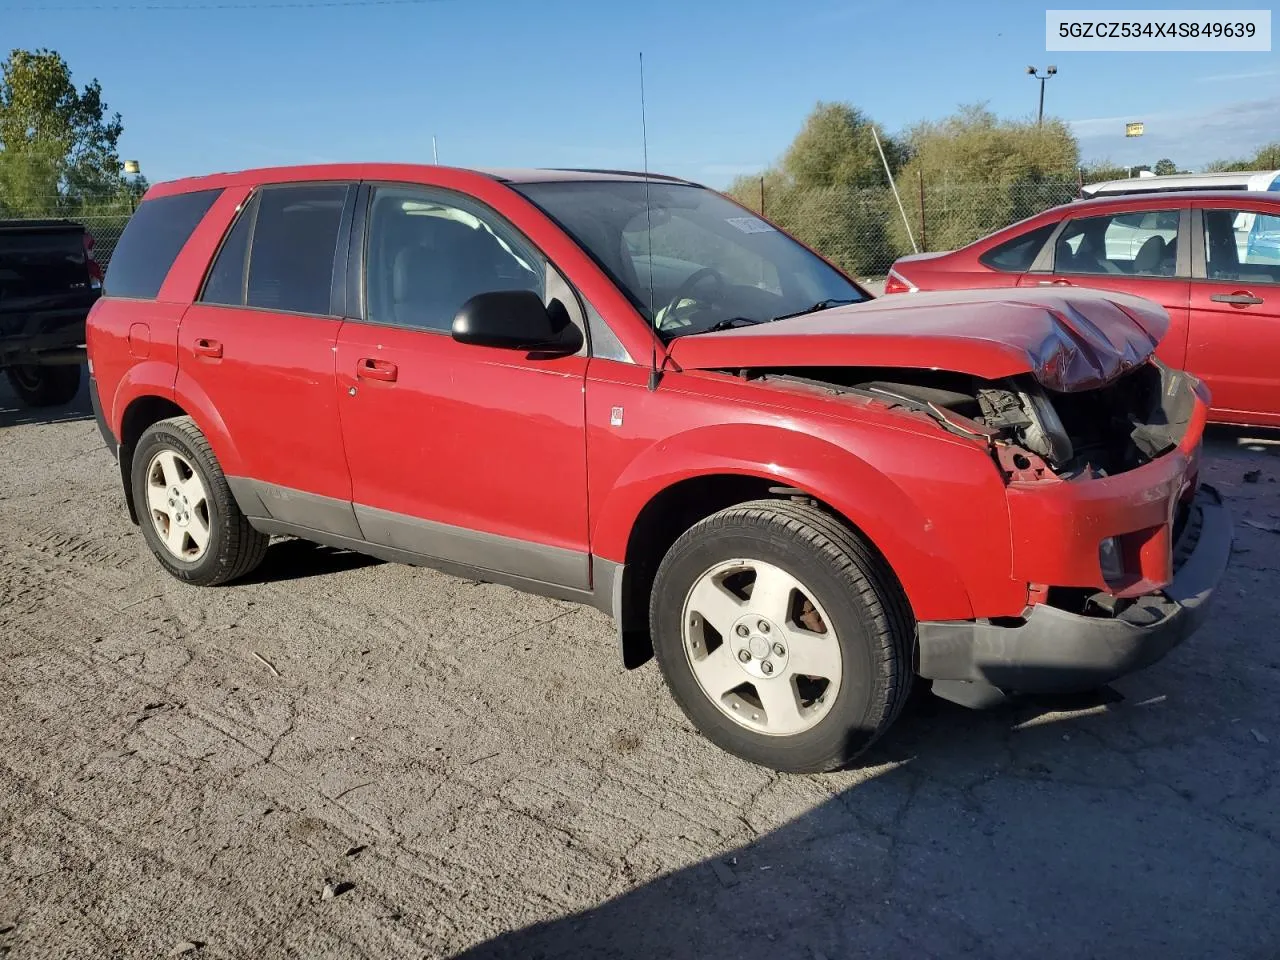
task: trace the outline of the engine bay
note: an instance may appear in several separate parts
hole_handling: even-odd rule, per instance
[[[1100,388],[1074,393],[1047,390],[1028,374],[995,381],[947,371],[867,368],[813,368],[740,372],[749,379],[789,383],[839,394],[849,394],[928,415],[950,432],[987,440],[1010,480],[1112,476],[1139,467],[1175,448],[1187,430],[1194,407],[1194,377],[1152,359]]]

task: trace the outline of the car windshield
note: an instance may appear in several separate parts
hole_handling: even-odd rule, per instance
[[[691,185],[649,181],[647,211],[645,182],[600,180],[512,184],[554,219],[596,260],[664,339],[772,320],[837,304],[863,301],[869,297],[818,256],[756,216],[712,190]]]

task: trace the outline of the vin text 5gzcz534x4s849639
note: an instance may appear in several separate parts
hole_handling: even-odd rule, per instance
[[[1161,307],[1126,295],[1050,289],[1009,298],[982,292],[877,299],[786,234],[711,190],[671,178],[584,171],[475,172],[423,166],[340,165],[224,174],[152,187],[121,239],[88,326],[92,392],[104,437],[118,457],[128,507],[160,563],[177,578],[208,586],[240,578],[260,562],[272,534],[286,534],[594,604],[613,615],[628,667],[656,656],[673,696],[705,736],[738,755],[781,770],[818,771],[849,762],[893,722],[917,673],[950,699],[973,704],[1006,693],[1091,688],[1158,659],[1199,624],[1230,552],[1230,521],[1217,495],[1197,480],[1208,393],[1197,380],[1151,358],[1169,323]]]

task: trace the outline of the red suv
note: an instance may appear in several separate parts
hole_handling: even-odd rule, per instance
[[[968,293],[871,300],[859,286],[789,236],[714,191],[671,178],[599,171],[476,172],[425,166],[345,165],[222,174],[152,187],[125,231],[88,324],[92,392],[104,437],[117,455],[128,508],[157,559],[176,578],[207,586],[243,577],[261,561],[271,535],[285,534],[593,604],[613,615],[626,666],[656,656],[672,693],[694,724],[725,750],[781,770],[818,771],[848,762],[891,724],[918,673],[941,695],[973,705],[1012,692],[1090,688],[1160,658],[1200,623],[1230,551],[1230,520],[1217,495],[1197,480],[1208,394],[1196,379],[1150,359],[1169,322],[1163,310],[1136,297],[1044,290],[1015,301]]]
[[[1115,196],[1056,207],[951,253],[907,255],[895,263],[886,281],[885,293],[989,287],[1084,286],[1141,295],[1165,306],[1173,323],[1160,345],[1157,356],[1172,366],[1188,369],[1207,383],[1213,398],[1212,421],[1252,425],[1280,425],[1280,194],[1238,191],[1170,191]]]

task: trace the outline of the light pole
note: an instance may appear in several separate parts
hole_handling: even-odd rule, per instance
[[[1038,120],[1038,126],[1042,125],[1043,119],[1044,97],[1045,81],[1057,73],[1057,69],[1055,65],[1049,65],[1046,69],[1044,76],[1039,74],[1035,66],[1028,66],[1026,71],[1028,75],[1032,76],[1040,81],[1040,90]]]
[[[136,190],[138,177],[140,176],[140,165],[138,161],[134,160],[125,160],[123,166],[123,170],[126,175],[132,175],[134,178],[130,185],[129,195],[131,208],[131,212],[136,210],[137,202]]]

